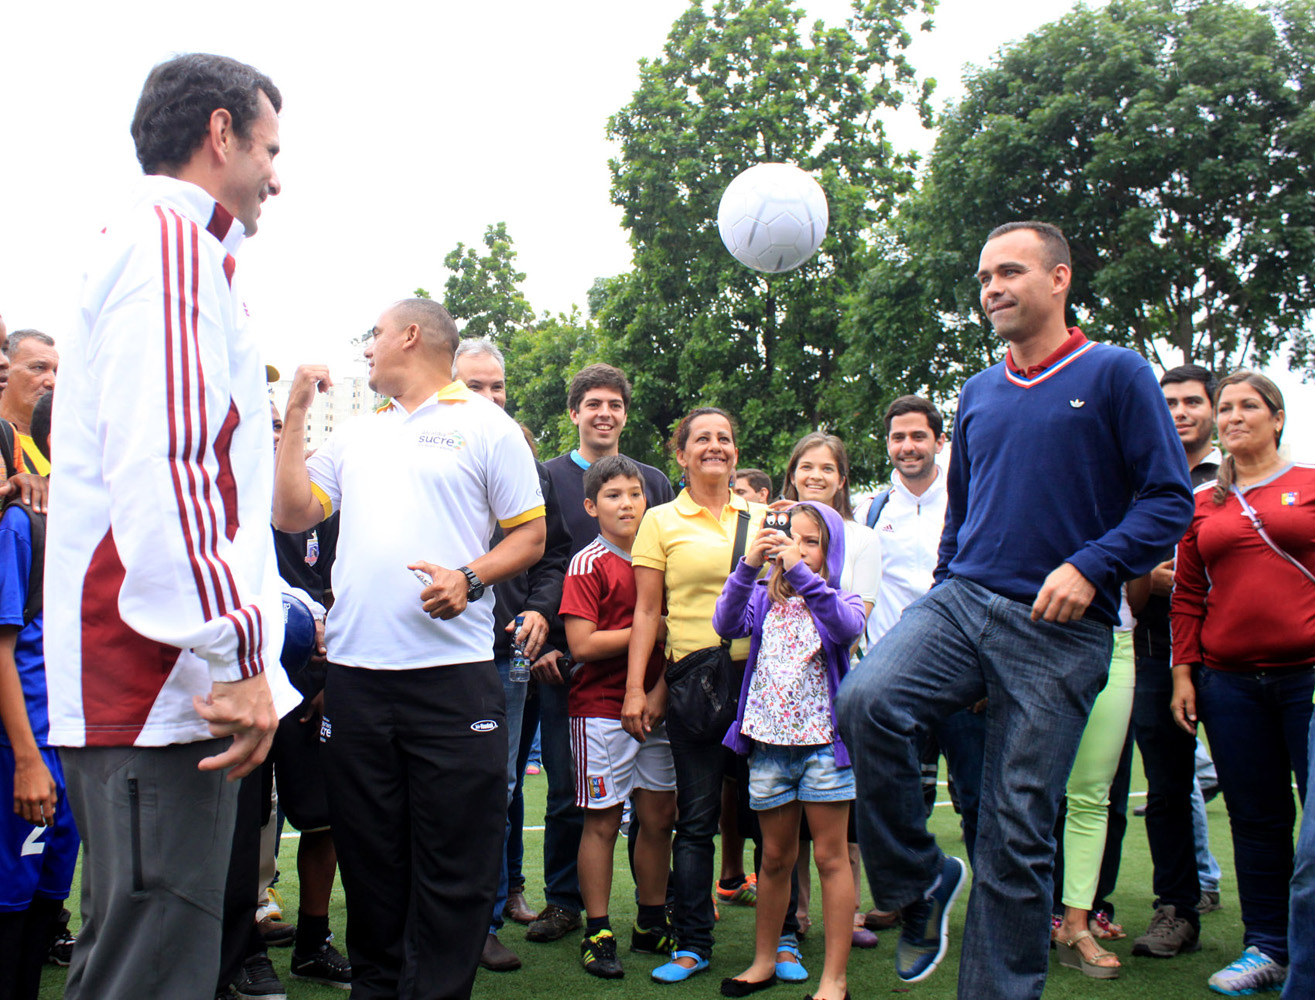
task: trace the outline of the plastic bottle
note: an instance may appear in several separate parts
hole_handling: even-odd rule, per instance
[[[530,666],[530,661],[525,652],[523,644],[518,637],[524,624],[524,615],[517,615],[515,619],[515,630],[512,641],[512,653],[509,676],[510,681],[514,683],[528,683],[531,677]]]

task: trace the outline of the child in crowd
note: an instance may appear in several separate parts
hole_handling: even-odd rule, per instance
[[[51,930],[69,894],[80,842],[65,792],[63,772],[56,751],[47,745],[48,723],[40,588],[44,555],[44,515],[12,502],[0,518],[0,997],[30,1000],[38,998],[41,972],[50,946]],[[49,393],[38,401],[32,417],[33,440],[48,462]]]
[[[576,770],[577,804],[585,811],[578,859],[579,883],[588,921],[580,955],[586,972],[607,979],[624,975],[607,911],[612,881],[614,848],[625,802],[632,796],[639,828],[633,862],[638,892],[638,918],[632,930],[631,952],[668,954],[675,944],[664,910],[675,812],[675,769],[664,728],[656,726],[642,745],[628,734],[620,723],[636,594],[630,551],[646,506],[643,477],[634,461],[616,454],[595,461],[584,475],[585,510],[598,521],[599,536],[573,558],[564,582],[561,611],[571,652],[578,663],[568,696],[571,743]],[[645,681],[646,691],[661,683],[663,635],[659,634]]]
[[[856,906],[847,850],[848,811],[856,791],[847,753],[837,731],[833,700],[848,666],[850,648],[865,626],[863,602],[857,595],[836,589],[844,562],[845,530],[840,515],[821,503],[793,505],[785,531],[764,525],[726,583],[712,622],[722,636],[751,635],[751,650],[741,692],[739,714],[723,742],[732,749],[749,755],[749,802],[760,818],[764,851],[759,869],[755,959],[745,972],[721,982],[722,995],[744,997],[775,982],[779,932],[790,899],[790,873],[797,858],[801,809],[807,811],[821,883],[826,948],[823,973],[814,998],[846,999],[846,967],[851,945],[851,916]],[[767,580],[756,579],[766,559],[775,561]]]

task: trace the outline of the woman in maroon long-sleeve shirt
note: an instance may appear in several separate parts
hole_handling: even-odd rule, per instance
[[[1211,977],[1210,984],[1229,992],[1248,992],[1283,983],[1288,961],[1288,884],[1292,874],[1294,805],[1290,787],[1294,777],[1304,802],[1307,782],[1307,741],[1315,682],[1315,584],[1305,573],[1315,573],[1315,467],[1285,462],[1277,450],[1284,422],[1283,397],[1266,377],[1242,369],[1221,381],[1215,401],[1222,447],[1228,451],[1216,482],[1197,489],[1195,516],[1178,549],[1171,609],[1174,688],[1172,710],[1181,727],[1195,733],[1197,715],[1205,723],[1230,819],[1246,949],[1240,958]]]

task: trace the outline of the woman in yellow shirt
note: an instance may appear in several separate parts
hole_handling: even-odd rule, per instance
[[[704,406],[692,411],[679,424],[673,439],[687,485],[674,501],[649,509],[641,524],[632,551],[637,596],[622,724],[636,739],[663,738],[667,691],[664,679],[647,695],[642,691],[646,659],[638,650],[651,649],[658,636],[665,599],[667,634],[665,651],[668,665],[697,650],[717,645],[721,640],[710,624],[714,608],[729,575],[739,512],[749,512],[748,539],[759,531],[766,508],[735,495],[731,487],[738,458],[733,421],[725,411]],[[672,740],[677,780],[678,817],[673,845],[676,951],[672,961],[654,970],[653,977],[661,982],[677,982],[707,968],[713,944],[714,910],[710,892],[713,881],[714,840],[720,819],[722,782],[731,755],[717,736],[696,746]],[[734,641],[730,654],[741,676],[748,653],[748,638]],[[733,678],[732,691],[739,692],[739,678]]]

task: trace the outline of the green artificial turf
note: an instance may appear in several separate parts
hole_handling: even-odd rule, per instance
[[[1168,961],[1131,957],[1132,939],[1144,931],[1151,912],[1151,868],[1143,821],[1131,815],[1132,806],[1144,799],[1133,796],[1118,887],[1113,900],[1129,938],[1109,945],[1125,965],[1117,981],[1095,981],[1059,964],[1053,953],[1045,998],[1171,998],[1212,996],[1205,985],[1209,975],[1238,956],[1242,938],[1227,819],[1222,797],[1208,806],[1212,848],[1224,871],[1221,887],[1224,908],[1202,918],[1202,951]],[[510,973],[479,972],[473,996],[486,1000],[555,997],[583,1000],[610,998],[717,996],[720,979],[744,971],[752,956],[754,909],[740,906],[723,906],[715,932],[717,943],[712,968],[681,985],[660,986],[647,975],[662,959],[628,954],[629,927],[636,914],[623,841],[619,841],[611,913],[627,975],[620,981],[604,981],[585,974],[578,962],[579,932],[547,945],[526,942],[523,927],[508,922],[500,938],[523,958],[524,968]],[[939,970],[925,982],[908,986],[893,973],[894,931],[883,934],[878,948],[852,952],[848,970],[850,990],[855,1000],[904,992],[928,1000],[956,997],[958,954],[965,910],[966,892],[951,915],[952,941],[948,955]],[[822,959],[820,904],[814,876],[813,918],[816,923],[802,947],[804,962],[813,974],[804,984],[781,984],[763,995],[798,1000],[816,986]],[[271,957],[291,1000],[343,1000],[345,991],[292,980],[288,973],[290,949],[271,949]],[[542,904],[542,831],[527,829],[525,867],[530,905]],[[285,836],[281,847],[279,888],[289,908],[287,919],[295,919],[297,884],[295,863],[296,839]],[[963,858],[965,854],[955,813],[947,806],[936,808],[931,825],[943,848]],[[547,780],[543,774],[525,780],[527,825],[542,825]],[[341,889],[336,887],[330,918],[338,946],[344,951],[345,914]],[[61,997],[65,970],[48,966],[43,981],[42,1000]],[[1134,792],[1145,789],[1139,759],[1134,762]]]

